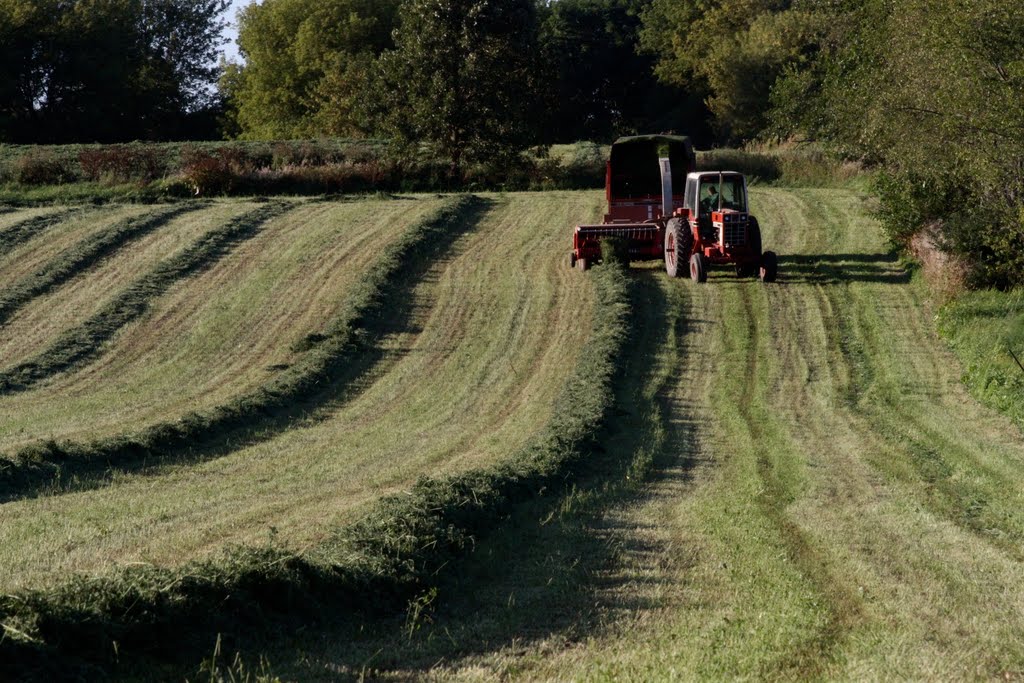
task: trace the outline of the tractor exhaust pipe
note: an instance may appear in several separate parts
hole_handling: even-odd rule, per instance
[[[670,159],[662,157],[659,160],[661,170],[662,188],[662,217],[667,218],[672,215],[673,207],[673,192],[672,175]]]

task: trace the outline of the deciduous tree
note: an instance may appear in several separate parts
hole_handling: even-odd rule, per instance
[[[535,97],[542,90],[536,85],[537,13],[533,0],[407,0],[402,6],[400,27],[396,33],[396,49],[381,56],[372,107],[382,130],[407,145],[428,142],[450,163],[451,176],[460,177],[464,163],[509,155],[530,143],[536,135],[530,121],[538,121]]]
[[[289,138],[334,135],[347,136],[363,132],[356,106],[377,55],[393,46],[391,35],[396,25],[399,0],[267,0],[261,4],[249,5],[240,15],[239,45],[247,63],[243,65],[232,65],[221,83],[234,109],[241,137],[256,139]]]

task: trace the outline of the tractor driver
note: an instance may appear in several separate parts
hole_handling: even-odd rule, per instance
[[[715,185],[710,185],[708,189],[708,194],[701,202],[701,214],[708,214],[717,209],[719,204],[719,199]]]

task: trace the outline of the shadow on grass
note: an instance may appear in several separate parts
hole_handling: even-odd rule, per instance
[[[824,285],[853,283],[906,284],[911,280],[911,273],[900,264],[897,255],[892,253],[879,253],[871,254],[858,253],[854,254],[788,255],[779,255],[779,283],[803,283]]]
[[[35,446],[33,452],[19,455],[18,461],[0,464],[0,503],[31,497],[91,489],[103,486],[122,473],[154,473],[167,464],[192,464],[221,457],[253,444],[265,441],[299,423],[310,424],[328,417],[329,413],[364,390],[379,362],[397,353],[383,346],[386,337],[399,333],[415,333],[416,305],[412,292],[449,253],[461,235],[473,230],[491,205],[491,201],[479,199],[466,202],[454,221],[429,233],[423,244],[417,244],[392,278],[387,278],[364,312],[351,322],[354,332],[337,355],[330,357],[317,376],[297,382],[291,396],[265,391],[264,405],[240,405],[233,414],[225,411],[192,429],[187,418],[148,429],[142,441],[131,437],[109,439],[100,446],[46,442]],[[311,340],[311,348],[321,341]]]
[[[468,659],[534,651],[543,643],[559,649],[601,632],[620,615],[661,608],[663,603],[641,596],[665,593],[637,585],[657,579],[622,575],[620,556],[646,557],[659,553],[651,538],[607,513],[639,495],[652,480],[674,491],[685,491],[698,455],[695,434],[699,426],[698,407],[673,398],[667,390],[679,381],[678,370],[654,367],[652,349],[669,342],[672,324],[683,356],[693,353],[691,331],[704,322],[693,320],[684,305],[671,301],[653,275],[640,273],[634,279],[633,301],[639,320],[617,388],[615,413],[599,446],[563,494],[554,493],[515,507],[498,531],[479,543],[473,555],[444,579],[437,592],[413,602],[405,614],[358,623],[332,621],[328,613],[294,633],[283,623],[258,634],[234,633],[222,638],[221,649],[251,663],[267,659],[274,674],[296,680],[358,680],[379,675],[415,678]],[[657,376],[662,382],[653,401],[649,387]],[[176,675],[194,675],[197,665],[191,668]],[[205,652],[213,652],[212,636]]]

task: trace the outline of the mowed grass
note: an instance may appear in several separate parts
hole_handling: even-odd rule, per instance
[[[293,658],[283,649],[272,652],[273,671],[303,680],[328,679],[324,670],[400,680],[660,680],[1011,679],[1024,670],[1024,499],[1024,437],[1010,419],[974,402],[960,381],[961,368],[936,333],[926,291],[889,253],[863,198],[847,190],[756,189],[751,194],[769,246],[781,254],[780,283],[770,287],[714,270],[706,286],[666,279],[660,268],[636,268],[646,321],[673,326],[663,333],[668,341],[643,350],[649,361],[631,365],[658,424],[634,424],[642,410],[623,402],[620,423],[645,430],[644,449],[655,443],[655,476],[641,497],[608,501],[604,483],[592,483],[552,513],[518,520],[516,529],[478,549],[479,563],[440,605],[398,638],[379,631],[365,642],[328,636]],[[610,459],[644,462],[650,455],[617,437],[607,442]]]
[[[162,260],[178,252],[210,229],[254,208],[256,204],[241,202],[218,202],[207,209],[185,214],[137,240],[128,248],[120,249],[97,264],[50,292],[35,298],[0,326],[0,371],[28,359],[53,342],[59,334],[91,317],[128,285],[151,269]]]
[[[101,573],[130,562],[174,564],[213,554],[231,543],[273,541],[298,549],[314,543],[379,495],[411,485],[419,477],[459,471],[507,457],[547,424],[553,402],[590,331],[591,286],[566,267],[565,226],[580,215],[593,220],[602,208],[592,193],[551,193],[488,197],[491,205],[477,229],[457,241],[449,258],[438,261],[414,291],[411,324],[395,328],[383,341],[385,358],[365,379],[362,389],[323,408],[320,415],[288,430],[209,462],[165,468],[159,475],[118,477],[105,488],[3,504],[4,524],[0,531],[0,585],[7,589],[55,584],[72,572]],[[287,320],[312,302],[330,309],[319,278],[342,276],[336,263],[324,255],[322,266],[298,270],[290,297],[272,300],[278,316]],[[281,327],[259,320],[252,344],[287,350],[293,325]],[[204,291],[245,300],[258,288],[238,278],[212,279]],[[402,199],[376,208],[376,214],[411,220],[420,203]],[[321,220],[306,223],[307,234],[320,234],[322,250],[337,240]],[[226,350],[239,353],[234,326],[212,327],[228,339]],[[106,357],[112,359],[131,355],[115,346]],[[165,327],[168,335],[187,336],[178,326]],[[76,419],[69,413],[54,412],[59,421]],[[164,396],[163,411],[175,403],[173,396]],[[302,240],[294,230],[285,241]]]
[[[0,397],[0,453],[11,455],[18,447],[44,439],[88,440],[141,429],[148,425],[211,408],[260,384],[295,361],[302,352],[294,347],[307,335],[320,332],[345,301],[345,293],[386,245],[398,237],[403,227],[415,221],[437,205],[436,199],[400,201],[316,202],[298,206],[268,223],[257,235],[238,245],[206,270],[175,285],[155,303],[147,316],[121,330],[98,360],[79,370],[55,378],[33,391]],[[249,205],[239,201],[238,211]]]
[[[18,244],[12,249],[0,255],[0,286],[5,287],[16,284],[22,279],[42,269],[46,264],[91,235],[101,232],[120,220],[142,216],[151,211],[151,207],[132,205],[112,205],[101,207],[84,207],[71,211],[67,219],[48,227],[28,240]],[[18,221],[35,216],[59,213],[61,209],[25,209],[0,217],[9,227],[16,216]]]

